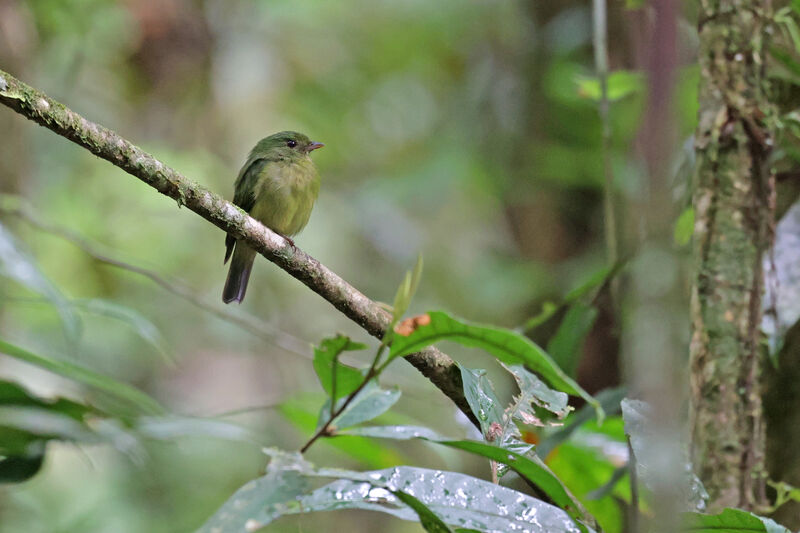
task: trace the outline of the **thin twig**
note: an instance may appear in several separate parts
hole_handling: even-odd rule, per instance
[[[638,533],[639,529],[639,497],[637,473],[635,453],[632,446],[630,436],[626,436],[628,451],[628,463],[631,497],[631,502],[630,506],[631,510],[630,517],[629,530],[633,533]]]
[[[331,396],[331,413],[329,418],[323,426],[318,430],[315,433],[300,450],[301,454],[306,452],[314,442],[322,436],[330,435],[330,427],[332,423],[350,404],[372,379],[378,376],[380,372],[376,370],[383,352],[387,346],[385,339],[383,340],[378,348],[375,356],[364,378],[357,388],[351,393],[348,396],[341,406],[334,411],[333,407],[335,403],[335,396]]]
[[[209,303],[197,296],[195,291],[182,281],[174,280],[170,281],[154,271],[117,259],[99,251],[98,247],[79,234],[69,229],[46,222],[37,217],[33,210],[21,198],[11,195],[0,194],[0,214],[13,216],[39,230],[58,237],[69,242],[99,262],[146,277],[165,290],[188,301],[194,305],[221,319],[238,326],[261,339],[274,344],[288,351],[308,358],[312,357],[309,350],[310,343],[276,329],[271,325],[251,315],[239,314]]]
[[[390,315],[376,303],[319,262],[251,217],[241,209],[209,190],[192,181],[109,129],[90,121],[53,99],[0,70],[0,103],[33,121],[70,140],[99,157],[108,161],[199,215],[234,237],[243,240],[254,250],[303,283],[372,335],[382,340],[391,319]],[[436,348],[430,347],[404,357],[448,397],[478,426],[479,422],[465,398],[459,368],[451,358]]]
[[[604,205],[605,237],[609,264],[616,264],[619,256],[615,207],[614,180],[613,169],[611,157],[611,129],[609,117],[608,80],[607,14],[606,0],[593,0],[593,20],[594,26],[593,39],[595,66],[600,86],[600,99],[598,105],[598,110],[602,125],[602,149],[604,172]],[[612,282],[612,300],[616,306],[616,290],[617,282]]]

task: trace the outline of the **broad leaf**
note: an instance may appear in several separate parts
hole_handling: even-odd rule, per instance
[[[354,435],[402,440],[419,439],[468,452],[504,464],[538,487],[551,498],[554,503],[564,509],[575,519],[589,522],[593,521],[577,500],[540,459],[534,454],[528,455],[488,443],[465,440],[455,440],[447,439],[426,428],[410,426],[371,426],[351,429],[340,434],[347,435]]]
[[[530,372],[521,365],[503,365],[513,375],[521,394],[515,399],[515,405],[511,412],[513,418],[517,418],[527,425],[531,423],[526,419],[525,412],[535,416],[532,406],[538,407],[550,412],[561,420],[572,410],[568,405],[568,394],[551,389],[534,374]]]
[[[329,396],[335,395],[334,401],[351,393],[363,382],[363,375],[359,370],[343,364],[338,361],[340,354],[346,351],[354,351],[366,349],[366,344],[352,342],[348,337],[341,335],[335,337],[324,339],[319,346],[314,348],[314,355],[313,366],[323,388]]]
[[[401,393],[399,389],[393,389],[389,390],[380,388],[375,381],[371,381],[368,385],[364,387],[341,414],[333,422],[333,426],[337,428],[344,428],[351,427],[379,416],[389,409],[399,400]],[[330,409],[327,403],[321,413],[320,420],[324,423],[327,419]],[[340,402],[346,401],[343,397]]]
[[[530,370],[537,373],[551,386],[564,392],[582,397],[597,409],[598,419],[602,419],[603,413],[599,403],[564,372],[550,357],[547,353],[525,336],[507,329],[468,323],[457,320],[443,312],[428,312],[429,320],[418,326],[408,335],[394,335],[391,347],[390,358],[399,357],[412,353],[441,340],[451,340],[465,345],[484,349],[502,362],[509,364],[523,364]]]
[[[578,525],[562,510],[516,491],[458,473],[403,466],[370,472],[358,472],[336,469],[315,469],[299,455],[267,450],[273,457],[266,476],[248,483],[236,492],[199,531],[203,533],[242,533],[254,531],[285,515],[321,511],[360,509],[387,513],[405,520],[421,521],[428,531],[447,531],[441,524],[477,531],[517,531],[523,533],[577,533],[587,528]],[[334,482],[315,490],[309,490],[310,481],[320,477],[337,478]]]
[[[732,533],[791,533],[790,530],[780,525],[768,518],[758,516],[746,511],[728,508],[716,515],[708,515],[697,513],[684,513],[682,531],[697,533],[717,533],[721,532]]]

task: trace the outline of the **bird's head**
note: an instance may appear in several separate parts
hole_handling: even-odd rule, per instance
[[[292,131],[283,131],[274,134],[261,140],[256,146],[252,152],[268,156],[289,159],[294,159],[306,156],[313,150],[323,147],[324,144],[312,141],[304,134]]]

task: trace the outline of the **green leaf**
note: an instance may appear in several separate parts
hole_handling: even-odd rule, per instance
[[[625,8],[629,10],[633,10],[640,9],[645,5],[645,0],[625,0]]]
[[[643,74],[638,72],[624,71],[615,71],[610,73],[607,80],[608,100],[612,102],[617,101],[629,96],[637,93],[641,94],[644,90],[645,84],[645,79]],[[578,95],[598,102],[601,98],[601,90],[599,78],[593,77],[586,77],[580,76],[577,81],[578,89]]]
[[[569,439],[576,430],[580,428],[587,422],[596,417],[596,411],[591,406],[585,405],[567,419],[566,425],[549,433],[545,439],[541,441],[537,447],[537,451],[541,457],[547,458],[552,451],[560,444]],[[624,386],[612,389],[606,389],[597,394],[596,398],[600,403],[605,413],[613,416],[621,411],[620,402],[624,398],[627,390]]]
[[[503,408],[495,393],[493,387],[486,374],[486,370],[480,369],[471,369],[459,364],[465,397],[472,411],[478,419],[481,426],[481,434],[486,438],[493,423],[503,426]]]
[[[349,436],[341,438],[321,440],[322,445],[328,445],[353,458],[369,468],[384,468],[388,466],[409,462],[410,460],[394,450],[382,445],[376,440],[355,436]],[[318,419],[318,414],[310,408],[310,403],[298,398],[293,398],[282,403],[279,407],[281,414],[292,424],[301,431],[307,434],[314,433]]]
[[[413,270],[406,273],[403,281],[399,287],[396,293],[393,305],[393,316],[391,324],[393,326],[405,314],[416,291],[421,277],[423,265],[422,255],[418,255],[417,261]],[[391,327],[387,331],[391,331]]]
[[[341,414],[334,420],[332,425],[336,428],[347,428],[375,418],[388,410],[399,400],[401,393],[399,389],[381,389],[375,381],[371,381],[368,385],[364,387]],[[327,416],[330,411],[328,404],[322,408],[320,419],[322,423],[327,420]],[[346,401],[343,397],[340,402]]]
[[[387,513],[404,520],[421,521],[429,531],[446,531],[440,524],[448,524],[468,530],[487,531],[516,531],[532,533],[577,533],[586,528],[575,523],[563,510],[516,491],[459,473],[404,466],[374,471],[360,472],[338,469],[316,469],[297,454],[267,450],[273,458],[264,477],[244,485],[200,528],[199,533],[242,533],[254,531],[285,515],[334,510],[357,509]],[[337,480],[315,490],[308,488],[315,479],[328,477]],[[413,500],[399,496],[397,492],[413,496]]]
[[[674,231],[674,241],[677,246],[686,246],[691,240],[694,230],[695,215],[693,207],[689,207],[680,214],[675,224]]]
[[[598,312],[594,307],[577,301],[569,308],[556,332],[548,342],[547,351],[558,365],[572,378],[576,377],[578,364],[582,355],[581,350],[586,337],[594,325]]]
[[[421,501],[406,492],[396,490],[391,492],[401,501],[413,510],[417,515],[422,526],[427,532],[434,533],[453,533],[453,531],[432,511]]]
[[[576,520],[593,521],[581,505],[561,482],[535,454],[530,456],[488,443],[465,440],[453,440],[447,439],[426,428],[411,426],[369,426],[347,430],[343,435],[356,435],[377,438],[386,438],[399,440],[420,439],[467,452],[504,464],[538,487],[551,498],[554,503],[565,510]]]
[[[443,312],[429,312],[430,322],[419,326],[407,336],[395,335],[391,344],[390,359],[406,355],[412,353],[441,340],[455,341],[466,346],[478,347],[487,351],[500,361],[509,364],[523,364],[530,370],[540,375],[550,386],[567,393],[579,396],[595,407],[599,421],[603,418],[602,409],[597,401],[585,391],[556,364],[547,353],[525,336],[507,329],[468,323],[459,321]]]
[[[716,532],[737,533],[752,533],[756,532],[771,533],[791,533],[790,530],[778,524],[769,518],[761,517],[746,511],[728,508],[716,515],[708,515],[692,512],[683,514],[683,524],[682,531],[697,533],[712,533]]]
[[[38,355],[0,339],[0,352],[19,360],[23,361],[101,391],[116,399],[121,400],[135,409],[141,414],[163,414],[165,409],[153,399],[141,391],[129,385],[82,367],[72,362],[50,358],[45,356]]]
[[[12,234],[0,222],[0,275],[13,280],[50,301],[56,309],[62,322],[67,338],[74,342],[79,338],[81,330],[81,323],[70,302],[48,278],[41,272],[33,258],[23,251]]]
[[[519,419],[525,424],[530,425],[526,413],[537,418],[543,418],[540,413],[535,412],[535,408],[542,408],[562,420],[569,412],[568,397],[566,393],[552,390],[535,375],[520,365],[503,365],[512,374],[520,391],[519,395],[515,400],[513,408],[510,412],[511,417]]]
[[[353,342],[347,337],[343,335],[337,335],[336,337],[324,339],[319,346],[314,348],[314,355],[313,366],[321,384],[326,393],[331,397],[334,393],[334,370],[336,374],[335,385],[335,396],[334,401],[351,393],[363,382],[363,375],[358,369],[342,364],[338,360],[339,355],[346,351],[354,351],[366,349],[366,344]]]

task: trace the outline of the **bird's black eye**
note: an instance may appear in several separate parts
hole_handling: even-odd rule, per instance
[[[291,148],[294,148],[297,144],[298,143],[294,140],[291,140],[287,141],[287,146]]]

